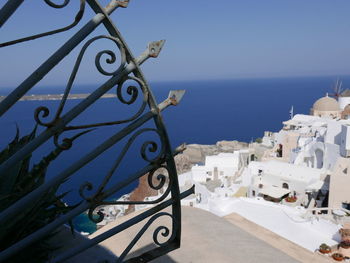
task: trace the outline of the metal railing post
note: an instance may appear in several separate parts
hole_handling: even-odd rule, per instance
[[[23,2],[25,0],[8,0],[6,4],[0,9],[0,29],[12,15],[19,7]]]

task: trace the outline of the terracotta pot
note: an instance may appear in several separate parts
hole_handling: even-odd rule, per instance
[[[327,249],[329,250],[325,249],[319,249],[319,252],[323,254],[326,254],[331,252],[331,250]]]
[[[286,198],[285,201],[291,203],[297,202],[295,201],[298,199],[291,198]]]
[[[342,256],[339,257],[334,254],[332,256],[334,260],[339,261],[341,261],[345,258]]]
[[[350,243],[346,243],[342,242],[338,245],[341,245],[339,246],[343,248],[346,249],[350,248]]]

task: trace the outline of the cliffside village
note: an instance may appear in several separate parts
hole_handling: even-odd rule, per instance
[[[236,213],[257,224],[309,250],[320,252],[319,245],[327,246],[329,255],[339,253],[345,258],[350,256],[350,229],[350,90],[345,90],[337,100],[327,95],[319,99],[313,104],[309,115],[298,114],[283,122],[283,128],[278,132],[266,131],[261,141],[248,144],[235,141],[222,141],[213,146],[205,145],[188,145],[184,153],[176,156],[180,187],[184,190],[195,184],[195,194],[183,200],[182,204],[204,209],[220,216]],[[139,188],[130,195],[122,196],[123,199],[133,199],[137,195],[145,195],[145,200],[156,199],[162,192],[146,191],[147,183],[140,183]],[[103,225],[126,213],[131,207],[104,207],[107,217],[99,225]],[[132,210],[143,209],[147,206],[135,206]]]

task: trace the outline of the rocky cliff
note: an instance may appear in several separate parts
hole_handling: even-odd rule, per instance
[[[205,159],[205,156],[211,155],[215,155],[222,152],[232,152],[239,149],[248,148],[249,144],[244,142],[234,141],[219,141],[214,145],[210,145],[190,144],[186,146],[186,150],[183,153],[176,156],[175,159],[177,169],[177,173],[180,174],[184,173],[190,170],[192,166],[198,163],[204,163]]]

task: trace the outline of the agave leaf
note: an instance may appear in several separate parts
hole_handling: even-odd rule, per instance
[[[17,180],[20,175],[27,174],[28,172],[31,155],[30,154],[14,165],[10,168],[7,172],[0,175],[0,193],[4,194],[8,194],[12,192]],[[1,156],[0,163],[4,162],[34,138],[36,133],[37,125],[30,134],[25,136],[18,140],[19,134],[18,126],[15,138],[7,147],[7,151],[3,151]]]
[[[17,123],[16,125],[16,133],[15,137],[9,144],[5,149],[0,152],[0,164],[7,160],[9,158],[16,152],[20,149],[31,140],[35,137],[36,129],[37,131],[37,124],[34,128],[31,133],[27,135],[20,139],[19,138],[20,133],[19,130]]]
[[[7,145],[5,149],[3,149],[0,153],[0,163],[4,162],[2,161],[8,158],[9,149],[13,147],[13,145],[17,143],[19,138],[19,129],[17,123],[16,126],[16,134],[13,140]]]
[[[46,197],[44,194],[37,202],[28,207],[21,213],[16,216],[15,220],[11,221],[6,227],[14,236],[15,240],[18,240],[37,229],[45,225],[45,222],[42,222],[42,218],[45,219],[45,210],[46,206],[42,205],[46,202]],[[14,233],[13,229],[14,225],[16,227],[16,231]],[[0,232],[2,235],[7,234]],[[0,238],[1,241],[1,235]]]
[[[18,182],[20,182],[23,178],[27,176],[29,170],[30,160],[30,159],[32,155],[31,154],[25,158],[22,163],[21,169],[17,177]],[[33,130],[28,136],[26,139],[27,141],[24,143],[26,144],[31,141],[35,138],[35,136],[37,129],[37,125],[36,125]]]
[[[51,205],[53,205],[54,201],[56,200],[54,194],[57,189],[57,187],[51,189],[47,192],[42,195],[38,200],[25,208],[21,213],[17,215],[15,219],[7,224],[5,228],[0,228],[0,240],[2,240],[4,236],[6,236],[8,232],[13,232],[13,227],[16,227],[15,233],[13,233],[14,237],[19,239],[27,234],[32,232],[36,229],[38,229],[49,222],[42,220],[47,218],[45,213],[45,209]],[[40,226],[34,226],[38,224]]]
[[[56,196],[60,184],[51,188],[36,201],[29,205],[9,223],[5,226],[0,228],[0,250],[7,247],[44,226],[61,215],[70,211],[80,204],[73,206],[67,206],[61,199],[67,196],[68,192],[63,193]],[[36,165],[35,164],[29,173],[31,154],[25,157],[10,171],[4,175],[0,175],[0,211],[16,201],[45,182],[45,176],[49,164],[59,156],[64,149],[56,148],[46,156]],[[0,152],[0,163],[4,162],[34,138],[37,126],[29,135],[19,138],[19,132],[18,127],[16,136],[6,149]],[[69,139],[72,142],[79,137],[84,134],[92,130],[88,130],[80,133]],[[2,185],[10,186],[8,191],[2,189]],[[43,242],[42,240],[31,253],[38,248],[42,246]],[[72,222],[70,221],[71,232],[74,234],[74,230]],[[39,251],[34,258],[39,255]]]

